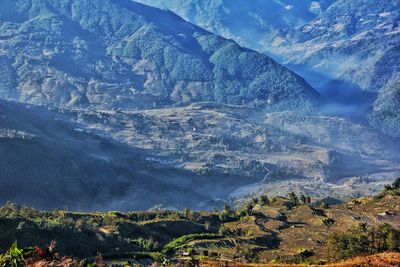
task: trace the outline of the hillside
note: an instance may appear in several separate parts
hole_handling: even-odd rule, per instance
[[[390,80],[387,85],[383,87],[381,92],[378,98],[375,102],[373,107],[373,111],[370,117],[371,124],[380,129],[384,132],[390,135],[400,137],[400,115],[397,113],[400,108],[400,73]]]
[[[270,263],[305,264],[334,262],[358,256],[385,252],[390,250],[398,251],[397,245],[400,241],[399,221],[400,211],[400,196],[394,182],[392,187],[373,197],[356,199],[348,203],[331,207],[314,205],[306,201],[304,205],[296,195],[269,198],[264,196],[250,200],[242,208],[235,210],[226,205],[221,212],[171,211],[137,212],[120,213],[116,212],[100,213],[76,213],[64,211],[41,212],[28,208],[9,204],[0,208],[0,224],[3,230],[0,236],[2,250],[18,238],[20,246],[36,244],[42,247],[53,239],[58,241],[58,251],[63,255],[89,257],[88,261],[96,261],[95,253],[102,252],[104,263],[140,262],[144,265],[150,265],[154,261],[168,261],[173,264],[195,261],[213,266],[212,261],[224,262],[229,261],[247,263]],[[374,259],[380,262],[395,261],[397,254],[382,254],[368,259]],[[350,244],[341,246],[341,238],[346,239]],[[343,263],[334,266],[354,266]],[[367,246],[356,246],[362,241]],[[373,237],[380,238],[380,242],[375,242]],[[352,262],[363,262],[360,258]]]
[[[396,136],[399,129],[398,124],[393,122],[393,116],[382,117],[386,114],[396,113],[395,109],[385,112],[370,114],[373,106],[376,111],[385,97],[384,88],[389,81],[393,80],[400,70],[398,59],[400,55],[398,45],[400,38],[398,0],[354,1],[343,0],[335,1],[254,1],[248,2],[239,0],[233,1],[203,1],[189,0],[155,1],[141,0],[141,2],[158,7],[172,10],[187,20],[210,31],[235,40],[241,44],[272,56],[281,63],[298,73],[324,96],[331,105],[324,109],[329,114],[333,114],[367,122],[367,115],[381,118],[373,120],[371,125],[382,131]],[[382,94],[379,101],[378,94]]]
[[[268,36],[272,35],[279,29],[295,28],[303,25],[313,19],[332,4],[335,0],[326,0],[312,1],[308,0],[298,1],[293,0],[271,1],[255,0],[251,1],[239,0],[228,1],[202,0],[172,0],[168,1],[158,0],[139,0],[138,2],[165,9],[169,9],[181,16],[185,19],[199,26],[224,37],[233,39],[242,45],[248,47],[265,52],[265,46],[264,41],[268,39]]]
[[[203,101],[211,101],[234,104],[252,103],[257,105],[274,106],[285,109],[296,107],[300,110],[309,110],[321,101],[321,97],[300,77],[264,55],[241,47],[235,42],[221,38],[187,22],[171,12],[164,11],[127,0],[118,1],[104,0],[99,1],[57,0],[25,0],[15,1],[5,0],[0,3],[0,61],[4,67],[0,73],[0,97],[32,103],[71,108],[149,108]]]
[[[228,193],[233,197],[245,195],[254,190],[265,190],[278,194],[289,192],[294,189],[312,192],[314,196],[322,196],[332,194],[342,199],[360,195],[373,194],[380,190],[387,179],[400,174],[398,148],[398,142],[368,127],[337,117],[311,116],[299,115],[293,112],[282,112],[268,113],[261,109],[209,103],[198,103],[182,108],[170,108],[141,111],[124,111],[116,113],[81,112],[69,114],[73,119],[92,130],[106,133],[119,142],[147,151],[146,156],[148,160],[161,166],[188,171],[202,177],[207,184],[216,181],[212,177],[227,177],[223,180],[233,182],[242,181],[241,185]],[[215,186],[214,191],[221,190]],[[331,189],[337,187],[343,190]]]
[[[27,204],[42,209],[62,208],[72,210],[145,210],[160,204],[167,206],[180,208],[187,207],[198,207],[199,203],[210,200],[224,198],[236,188],[257,181],[251,178],[244,180],[236,179],[232,176],[222,175],[217,173],[201,176],[189,171],[164,165],[151,160],[147,148],[139,149],[111,139],[106,133],[98,133],[85,128],[83,124],[71,122],[67,111],[42,108],[0,101],[0,176],[0,202],[11,201],[22,204]],[[163,194],[158,194],[159,190],[163,190]]]
[[[352,80],[344,80],[359,85],[363,90],[376,91],[382,87],[384,83],[372,82],[375,76],[360,76],[362,72],[367,70],[372,72],[376,69],[372,68],[384,57],[386,52],[393,50],[397,43],[399,36],[397,21],[399,17],[398,4],[398,0],[372,1],[361,1],[357,2],[342,0],[338,0],[319,16],[310,22],[294,30],[288,30],[281,32],[286,37],[277,36],[271,48],[276,50],[277,54],[282,55],[288,64],[306,64],[316,71],[320,70],[333,78],[345,78],[344,74],[358,66],[358,62],[368,63],[358,70],[360,75],[355,75]],[[381,72],[386,76],[396,70],[388,63],[387,69]],[[292,50],[286,50],[289,46]]]
[[[355,1],[339,0],[334,3],[318,17],[297,29],[288,29],[283,31],[271,40],[271,46],[266,49],[282,58],[283,62],[290,65],[315,85],[323,88],[325,83],[331,80],[337,80],[336,82],[325,85],[326,94],[331,95],[354,96],[351,100],[356,101],[358,89],[377,93],[400,69],[399,63],[394,59],[399,57],[398,45],[400,37],[399,19],[400,13],[398,7],[400,3],[398,0],[372,1]],[[358,92],[358,97],[363,96]]]
[[[374,130],[341,118],[299,115],[289,112],[267,113],[261,109],[206,103],[195,104],[182,108],[169,108],[141,111],[101,111],[52,109],[4,102],[0,104],[0,158],[4,163],[0,167],[1,202],[11,201],[23,204],[27,203],[41,209],[67,208],[71,210],[145,210],[157,205],[181,209],[185,207],[210,210],[214,207],[221,207],[226,199],[242,198],[254,192],[281,194],[292,191],[308,193],[315,197],[322,198],[327,195],[341,199],[378,192],[389,178],[400,174],[397,142]],[[13,194],[16,190],[22,194]]]

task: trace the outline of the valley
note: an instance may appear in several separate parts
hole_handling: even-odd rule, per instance
[[[0,0],[0,266],[56,267],[157,266],[368,266],[396,267],[400,261],[400,179],[400,143],[400,46],[400,0],[252,0],[150,0]]]

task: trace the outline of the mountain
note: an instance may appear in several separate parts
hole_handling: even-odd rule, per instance
[[[270,46],[266,48],[282,60],[285,64],[290,65],[309,80],[313,85],[321,88],[329,95],[341,96],[345,98],[353,92],[362,92],[362,90],[374,93],[378,93],[381,89],[400,69],[399,63],[395,59],[399,57],[400,25],[399,0],[365,0],[355,1],[339,0],[334,3],[319,16],[310,22],[296,29],[288,29],[282,31],[270,40]],[[354,97],[351,101],[358,101]]]
[[[304,24],[310,21],[332,4],[335,0],[321,0],[317,1],[305,0],[300,1],[292,0],[276,0],[272,1],[258,0],[249,1],[241,0],[172,0],[168,1],[158,0],[139,0],[138,2],[165,9],[169,9],[181,16],[185,19],[210,31],[224,37],[233,39],[244,46],[263,51],[265,47],[264,40],[268,39],[267,37],[280,29],[295,28]]]
[[[400,51],[398,45],[400,36],[398,0],[352,1],[345,0],[333,1],[240,1],[218,1],[174,0],[170,1],[152,0],[140,0],[140,2],[158,7],[172,10],[189,21],[213,32],[235,40],[241,44],[271,55],[279,61],[300,74],[330,101],[340,104],[333,113],[344,115],[349,110],[357,110],[357,119],[362,118],[363,120],[385,85],[400,71],[398,60]]]
[[[300,77],[264,55],[248,49],[240,47],[237,43],[217,36],[187,22],[171,12],[164,11],[127,0],[118,1],[106,0],[97,1],[59,0],[23,0],[17,1],[5,0],[0,2],[0,61],[4,67],[0,73],[0,97],[32,103],[61,107],[122,108],[149,108],[203,101],[214,101],[233,104],[250,103],[287,108],[297,107],[302,110],[310,109],[321,100],[320,96]]]
[[[388,83],[383,89],[378,98],[375,102],[373,106],[373,110],[370,116],[370,121],[372,125],[386,133],[392,136],[400,137],[400,115],[398,111],[400,110],[400,73],[391,79]]]
[[[75,210],[113,209],[117,210],[146,209],[159,205],[179,209],[186,208],[209,209],[222,206],[227,199],[236,199],[261,190],[276,194],[300,189],[319,199],[336,188],[342,188],[333,196],[341,199],[378,192],[389,178],[400,174],[397,140],[370,127],[344,118],[323,115],[315,109],[325,102],[305,80],[266,56],[206,31],[185,21],[173,13],[127,0],[80,1],[76,0],[2,0],[0,4],[0,97],[41,105],[33,107],[0,101],[2,138],[0,145],[0,158],[7,163],[0,166],[0,188],[4,188],[0,201],[9,200],[45,209],[65,207]],[[376,104],[375,128],[380,126],[379,111],[386,113],[379,100]],[[395,49],[391,49],[381,61],[384,67],[391,61]],[[396,99],[392,89],[387,89],[391,98]],[[332,10],[333,5],[320,15]]]

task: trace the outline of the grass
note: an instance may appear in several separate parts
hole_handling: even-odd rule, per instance
[[[163,250],[163,253],[167,254],[171,254],[170,253],[184,248],[187,247],[187,243],[198,239],[203,239],[201,240],[208,239],[219,239],[224,237],[222,236],[217,234],[209,233],[203,233],[199,234],[193,234],[182,236],[172,241],[165,246]]]

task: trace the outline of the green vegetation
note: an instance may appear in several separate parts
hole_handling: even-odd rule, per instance
[[[334,234],[329,237],[328,242],[328,247],[331,257],[335,260],[340,260],[362,255],[369,255],[387,251],[400,252],[400,231],[387,224],[382,224],[376,227],[369,227],[365,224],[361,224],[357,227],[350,230],[343,234]]]
[[[16,267],[23,266],[25,263],[25,257],[34,250],[32,249],[34,248],[28,248],[22,249],[18,248],[17,243],[18,242],[14,242],[11,246],[4,254],[0,254],[0,266],[3,267]]]
[[[166,245],[163,249],[163,253],[167,254],[171,254],[173,252],[187,248],[187,243],[198,239],[216,239],[221,238],[224,236],[218,234],[206,233],[203,233],[199,234],[193,234],[182,236],[172,241]]]
[[[388,195],[397,196],[399,196],[400,194],[400,177],[396,178],[392,184],[393,185],[385,185],[384,188],[381,193],[377,194],[374,198],[376,199],[380,199]]]
[[[88,263],[96,263],[92,258],[99,253],[104,260],[111,260],[127,259],[138,262],[142,259],[166,263],[171,259],[186,260],[217,260],[224,259],[252,263],[260,262],[297,263],[308,264],[323,263],[325,258],[334,261],[358,256],[390,251],[399,251],[400,241],[400,232],[397,221],[399,210],[399,195],[381,198],[366,198],[341,205],[333,205],[323,210],[309,203],[306,196],[298,196],[294,193],[289,193],[288,198],[280,197],[269,198],[264,195],[249,198],[240,209],[234,209],[227,202],[221,212],[199,212],[186,209],[182,212],[156,210],[158,211],[120,213],[121,212],[98,212],[90,213],[68,212],[59,210],[43,212],[9,203],[0,208],[0,251],[4,252],[0,259],[7,262],[12,261],[22,262],[29,250],[18,249],[15,243],[9,250],[10,245],[16,240],[24,247],[32,245],[49,248],[46,244],[57,239],[59,255],[70,255],[80,259],[88,258]],[[391,186],[386,188],[385,192],[398,191],[399,178]],[[375,218],[377,222],[373,222],[362,218]],[[52,248],[38,251],[54,251]],[[72,262],[76,258],[67,258]],[[285,249],[280,251],[282,245]],[[62,260],[63,256],[56,259]]]
[[[259,198],[259,202],[263,205],[268,205],[270,201],[267,195],[261,195]]]
[[[290,207],[295,207],[299,205],[300,203],[298,196],[293,192],[289,193],[288,197],[289,199]]]

